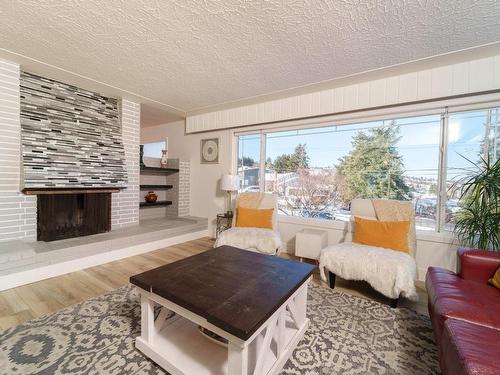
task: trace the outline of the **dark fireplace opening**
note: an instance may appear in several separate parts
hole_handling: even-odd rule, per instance
[[[76,194],[45,194],[37,195],[37,239],[40,241],[51,241],[100,233],[108,232],[111,228],[111,193],[78,193]]]

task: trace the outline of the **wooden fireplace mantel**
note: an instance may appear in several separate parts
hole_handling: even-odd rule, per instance
[[[26,188],[22,190],[22,193],[26,195],[44,195],[67,194],[78,194],[101,193],[114,193],[119,192],[122,188],[115,187],[111,188],[107,187],[105,188]]]

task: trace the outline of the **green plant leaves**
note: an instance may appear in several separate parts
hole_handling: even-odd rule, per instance
[[[460,209],[456,216],[455,232],[463,245],[476,248],[500,251],[500,159],[496,159],[493,163],[488,156],[475,163],[466,158],[475,167],[475,171],[457,182],[461,186]]]

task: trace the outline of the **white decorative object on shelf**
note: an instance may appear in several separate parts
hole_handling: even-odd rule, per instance
[[[304,229],[296,234],[296,238],[295,255],[301,258],[315,259],[319,259],[320,254],[322,249],[328,245],[328,233],[322,230],[308,229]]]
[[[168,165],[168,150],[164,149],[166,150],[162,150],[162,156],[160,161],[160,165],[162,168],[166,168]]]

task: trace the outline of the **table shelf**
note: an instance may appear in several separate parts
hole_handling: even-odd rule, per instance
[[[139,337],[136,342],[137,348],[146,354],[161,366],[168,371],[174,373],[205,375],[215,374],[220,375],[224,375],[228,374],[227,363],[228,350],[203,336],[198,330],[198,325],[180,316],[175,316],[168,321],[161,331],[156,334],[154,346],[150,346]]]
[[[179,315],[176,315],[166,321],[160,331],[155,333],[154,345],[150,345],[140,337],[136,337],[136,347],[170,373],[205,375],[230,375],[228,371],[228,349],[212,341],[200,333],[197,324]],[[308,325],[308,320],[300,330],[294,327],[293,320],[289,314],[284,326],[285,330],[283,337],[286,344],[284,350],[289,353],[281,356],[273,350],[266,356],[262,374],[274,374],[280,371],[286,361],[293,351]],[[264,341],[265,329],[248,345],[248,365],[250,370],[254,369],[257,356],[260,349],[259,345]],[[281,363],[276,367],[276,360]]]

